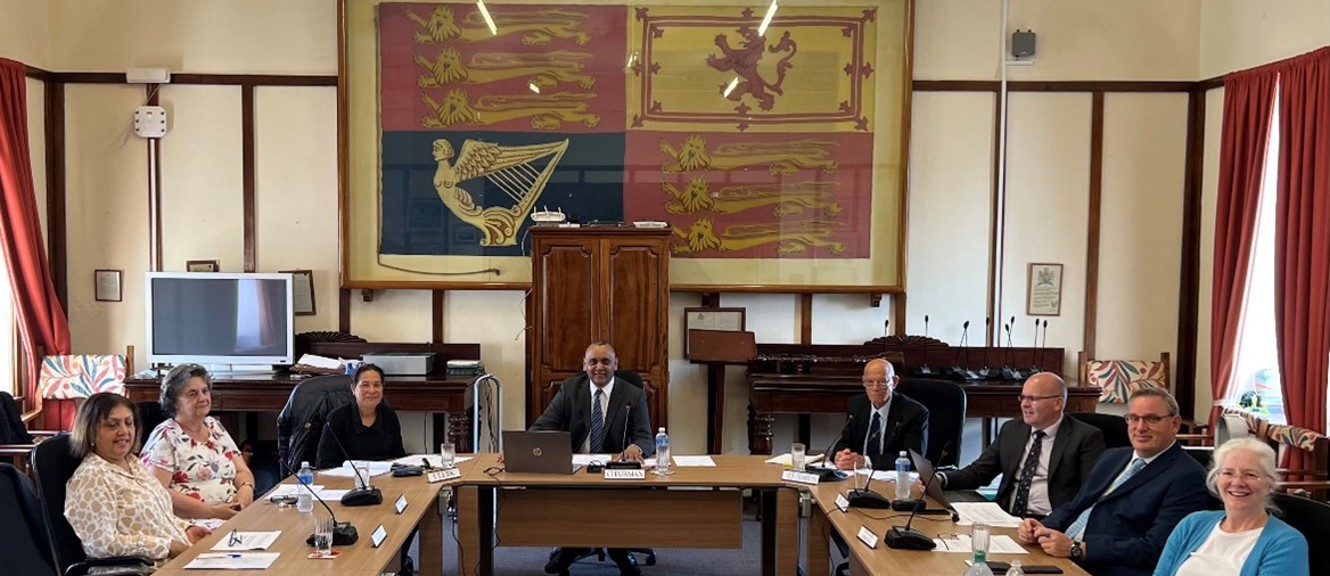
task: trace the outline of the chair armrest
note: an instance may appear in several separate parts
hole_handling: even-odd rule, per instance
[[[65,571],[65,576],[85,576],[91,568],[122,567],[124,569],[112,570],[98,570],[98,575],[143,575],[150,574],[155,570],[154,561],[149,558],[141,556],[125,556],[121,557],[114,557],[90,559],[72,565]]]

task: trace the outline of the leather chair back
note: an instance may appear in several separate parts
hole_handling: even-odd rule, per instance
[[[958,466],[967,408],[967,397],[963,387],[951,381],[922,378],[903,378],[897,386],[896,391],[924,405],[929,411],[928,437],[924,456],[937,467],[950,466]],[[947,453],[944,458],[941,451],[947,448]]]

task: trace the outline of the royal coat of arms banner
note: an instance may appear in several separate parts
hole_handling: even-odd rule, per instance
[[[893,291],[903,288],[903,124],[908,88],[908,0],[859,5],[652,6],[344,1],[342,75],[343,155],[343,285],[347,287],[518,287],[530,281],[529,232],[535,213],[561,213],[580,226],[662,223],[671,231],[671,280],[676,289],[770,289],[809,287]]]

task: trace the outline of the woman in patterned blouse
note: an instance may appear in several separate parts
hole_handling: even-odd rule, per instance
[[[160,408],[168,418],[154,429],[145,444],[141,459],[163,486],[170,490],[175,513],[184,518],[229,518],[254,500],[254,477],[237,445],[221,424],[208,415],[211,408],[211,379],[206,369],[196,364],[183,364],[172,369],[161,381]]]
[[[176,556],[210,532],[206,528],[190,525],[173,515],[170,495],[141,464],[132,452],[137,446],[135,406],[125,397],[111,393],[97,393],[88,398],[78,410],[70,439],[73,455],[83,460],[67,484],[65,515],[81,542],[85,553],[91,558],[139,555],[161,560]]]

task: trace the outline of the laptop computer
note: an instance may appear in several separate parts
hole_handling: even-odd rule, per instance
[[[538,431],[506,430],[502,433],[506,472],[519,473],[573,474],[581,467],[572,464],[571,437],[569,432],[557,431]]]
[[[913,464],[918,473],[921,482],[927,482],[925,494],[940,503],[945,508],[949,508],[951,502],[988,502],[987,498],[975,491],[943,491],[939,481],[933,480],[935,470],[931,462],[916,451],[911,449],[909,453]]]

